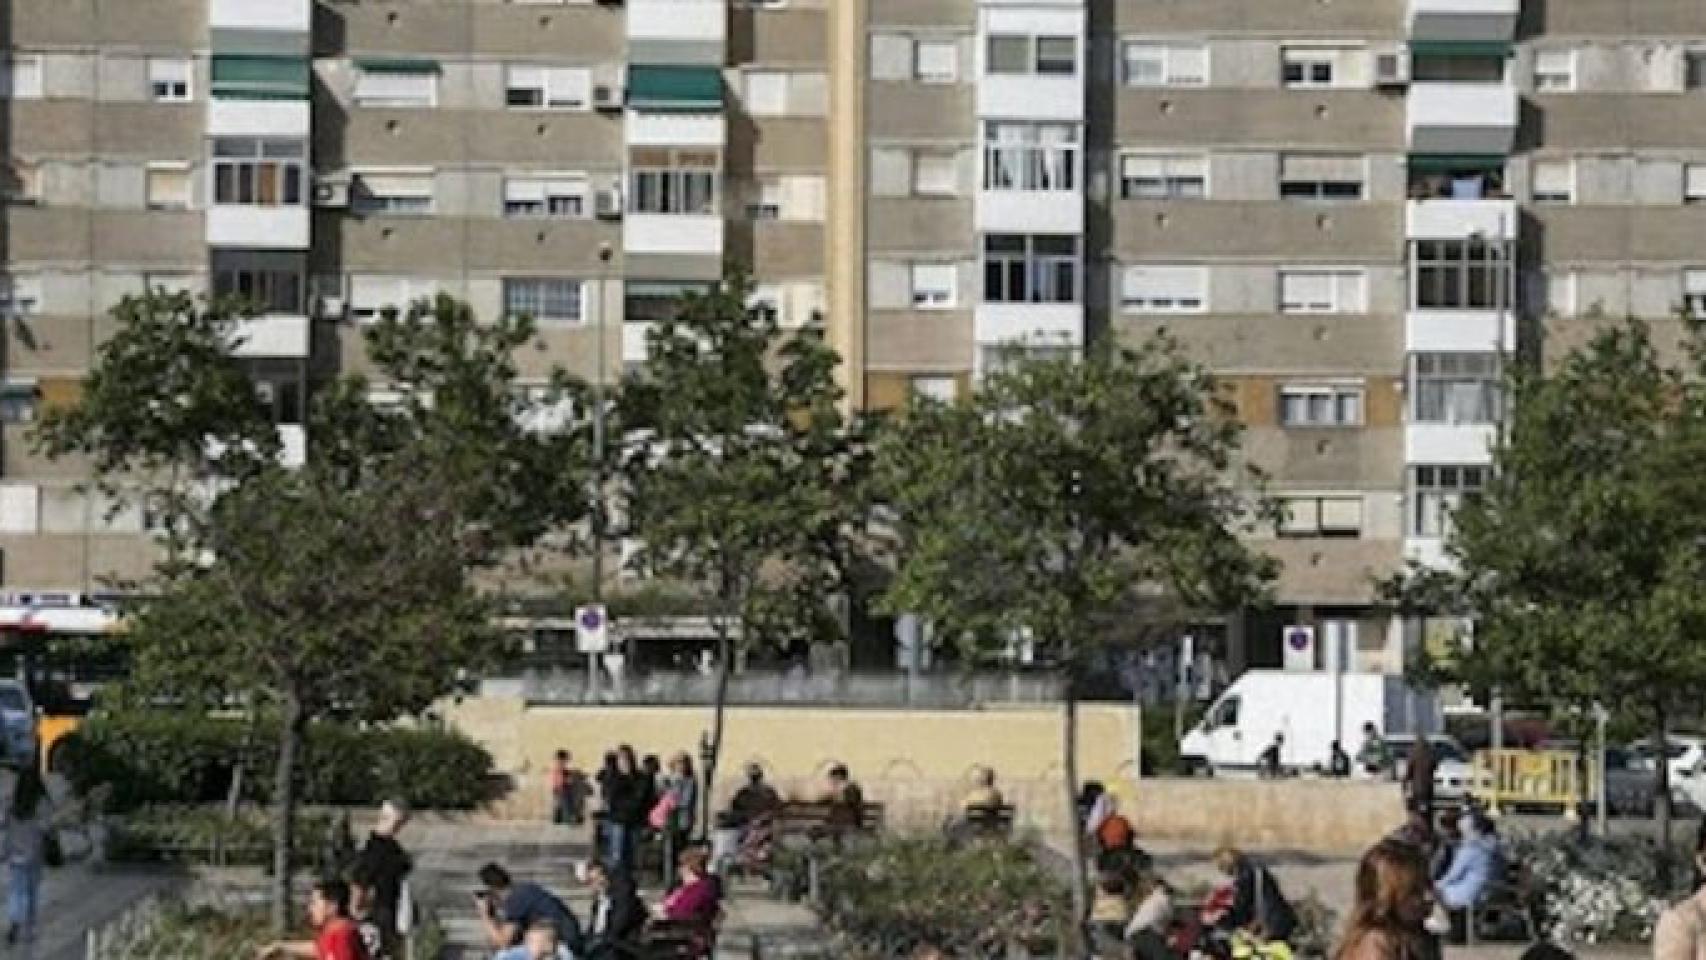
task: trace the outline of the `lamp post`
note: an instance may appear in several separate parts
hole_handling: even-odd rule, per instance
[[[593,541],[591,599],[593,605],[601,607],[603,603],[605,532],[606,367],[607,363],[606,321],[607,305],[605,301],[609,280],[609,266],[614,251],[609,243],[601,243],[598,250],[597,295],[595,299],[596,352],[593,394],[593,455],[594,463],[590,504],[591,535]],[[598,658],[603,654],[588,651],[587,700],[594,701],[598,694]]]

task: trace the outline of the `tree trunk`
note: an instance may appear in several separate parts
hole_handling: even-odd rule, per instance
[[[1670,792],[1670,772],[1668,750],[1668,718],[1664,709],[1660,708],[1655,713],[1655,756],[1656,768],[1655,807],[1658,819],[1657,831],[1659,847],[1658,868],[1658,879],[1661,889],[1668,891],[1672,878],[1671,866],[1672,852],[1672,808]]]
[[[296,767],[306,725],[305,712],[299,696],[292,692],[286,697],[279,738],[279,751],[275,768],[273,878],[271,921],[275,934],[283,936],[290,926],[292,890],[292,866],[295,839]]]
[[[699,837],[703,839],[709,836],[713,789],[723,744],[732,652],[726,619],[717,629],[718,647],[711,736],[705,758],[705,766],[700,792]]]
[[[1076,693],[1072,676],[1069,670],[1062,691],[1062,755],[1063,789],[1069,837],[1068,849],[1071,869],[1070,886],[1072,901],[1072,921],[1064,932],[1069,956],[1083,956],[1090,910],[1084,829],[1079,820],[1077,808],[1078,774],[1076,753],[1078,734]]]

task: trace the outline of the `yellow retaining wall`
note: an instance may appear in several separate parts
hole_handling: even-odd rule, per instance
[[[1055,834],[1064,824],[1065,800],[1060,781],[1060,710],[1054,706],[970,710],[944,710],[733,707],[728,710],[725,746],[717,793],[720,801],[733,790],[745,762],[758,761],[779,789],[796,797],[812,796],[829,764],[845,762],[871,801],[886,803],[891,824],[934,827],[956,807],[972,767],[991,766],[1023,825]],[[544,818],[546,809],[546,772],[556,749],[569,749],[582,770],[595,770],[605,751],[621,743],[631,743],[640,754],[687,751],[696,758],[701,734],[709,728],[711,711],[702,707],[593,706],[528,706],[518,698],[483,697],[444,707],[446,720],[490,749],[500,771],[513,776],[517,789],[493,812],[509,817]],[[1134,707],[1098,704],[1080,707],[1079,775],[1084,779],[1101,779],[1128,795],[1137,770],[1140,718]]]
[[[1226,843],[1249,849],[1294,850],[1355,856],[1403,823],[1405,815],[1398,785],[1392,783],[1301,779],[1280,781],[1146,778],[1125,807],[1133,814],[1140,838],[1162,839],[1206,849]]]

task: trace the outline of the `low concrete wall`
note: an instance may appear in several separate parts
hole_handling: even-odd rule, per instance
[[[1121,800],[1134,821],[1140,840],[1149,837],[1210,848],[1224,844],[1257,850],[1292,850],[1355,856],[1403,823],[1405,815],[1399,789],[1395,784],[1302,779],[1285,781],[1149,778]]]
[[[846,763],[870,800],[887,804],[890,822],[897,826],[934,827],[956,809],[972,768],[986,765],[998,772],[1000,788],[1017,808],[1020,825],[1056,835],[1068,824],[1060,766],[1060,711],[1054,706],[1033,706],[977,710],[835,709],[796,707],[732,707],[728,710],[725,747],[715,795],[722,803],[737,785],[742,766],[751,760],[762,764],[780,791],[803,798],[815,795],[825,770],[835,762]],[[547,804],[546,772],[556,749],[569,749],[582,769],[595,770],[605,751],[626,742],[642,754],[687,751],[697,759],[699,739],[711,722],[710,709],[699,707],[531,706],[518,698],[486,696],[447,706],[441,711],[450,724],[466,732],[493,753],[499,770],[513,777],[518,788],[493,813],[523,818],[544,818]],[[1140,725],[1136,708],[1118,705],[1085,705],[1080,709],[1079,777],[1121,784],[1128,790],[1136,775]]]

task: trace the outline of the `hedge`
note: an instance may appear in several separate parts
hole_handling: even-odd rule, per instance
[[[222,809],[214,807],[149,807],[112,820],[106,854],[113,862],[167,862],[198,865],[243,866],[271,866],[273,844],[272,811],[253,807],[243,808],[231,817]],[[300,812],[296,819],[295,862],[300,866],[318,866],[325,860],[337,822],[327,813]]]
[[[106,715],[85,725],[56,761],[80,791],[103,783],[112,785],[112,807],[120,812],[144,806],[217,804],[226,800],[235,768],[243,768],[242,802],[270,803],[277,743],[265,728],[254,731],[240,721],[174,711]],[[419,809],[467,810],[493,800],[496,786],[491,755],[458,732],[426,729],[359,729],[333,723],[311,725],[301,760],[299,801],[310,805],[361,806],[396,797]]]

